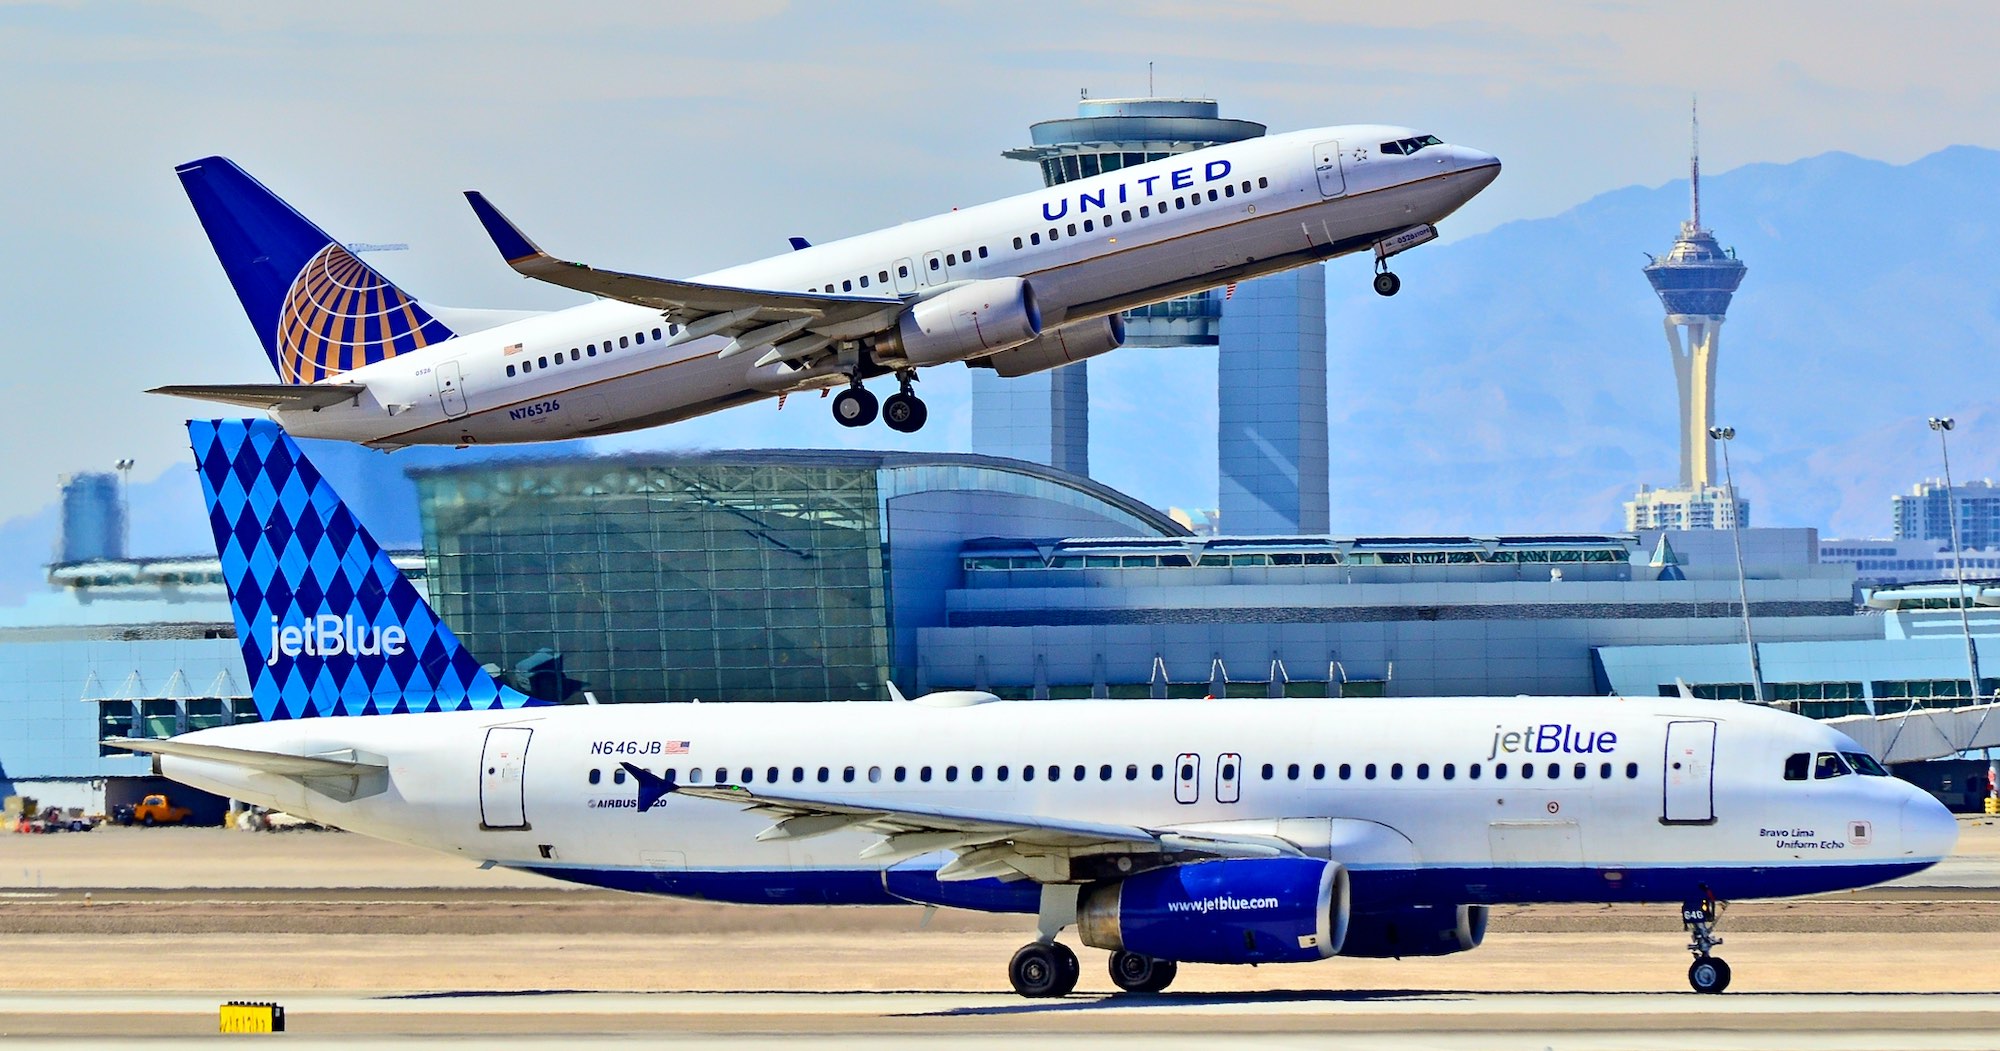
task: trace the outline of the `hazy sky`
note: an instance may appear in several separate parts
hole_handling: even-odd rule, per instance
[[[226,153],[344,241],[410,242],[412,251],[373,258],[394,280],[425,299],[462,306],[561,307],[577,297],[519,280],[494,256],[457,192],[480,187],[553,252],[607,266],[679,276],[781,252],[788,234],[829,239],[1034,187],[1037,173],[998,154],[1026,141],[1029,122],[1072,114],[1076,98],[1145,94],[1150,60],[1157,94],[1216,96],[1225,113],[1283,130],[1360,120],[1408,123],[1501,155],[1507,174],[1445,228],[1450,237],[1557,212],[1603,190],[1684,175],[1687,96],[1701,93],[1704,165],[1713,170],[1842,150],[1901,163],[1955,142],[2000,147],[2000,7],[1987,3],[1192,3],[659,4],[420,4],[0,3],[0,201],[0,338],[6,366],[0,521],[51,502],[58,475],[136,457],[141,480],[185,461],[180,420],[200,406],[140,393],[163,382],[267,382],[270,369],[171,172],[179,161]],[[814,408],[777,417],[757,406],[645,437],[651,445],[886,444],[888,431],[842,432]],[[916,447],[967,448],[962,371],[932,383],[933,422]]]

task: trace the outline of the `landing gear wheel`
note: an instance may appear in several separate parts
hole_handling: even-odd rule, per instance
[[[1063,996],[1073,990],[1080,973],[1080,966],[1073,952],[1058,943],[1035,942],[1023,947],[1014,955],[1009,965],[1009,978],[1015,993],[1028,998],[1050,998]]]
[[[882,405],[882,420],[890,429],[903,433],[914,433],[922,428],[927,420],[927,408],[924,402],[912,393],[904,392],[890,395]]]
[[[1689,968],[1688,977],[1691,986],[1696,993],[1718,994],[1726,990],[1730,984],[1731,972],[1727,963],[1722,959],[1703,955],[1696,957]]]
[[[871,423],[878,415],[878,403],[875,396],[859,385],[847,388],[834,397],[832,408],[833,414],[838,423],[848,427],[860,427]]]
[[[1373,282],[1373,290],[1381,296],[1388,297],[1396,295],[1401,286],[1400,278],[1391,272],[1384,271],[1375,275]]]
[[[1114,984],[1123,991],[1134,993],[1152,993],[1164,990],[1177,976],[1177,962],[1119,950],[1112,954],[1109,961],[1109,973]]]

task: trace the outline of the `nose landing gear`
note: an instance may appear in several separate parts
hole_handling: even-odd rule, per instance
[[[1695,955],[1688,973],[1690,985],[1698,993],[1722,993],[1729,986],[1731,978],[1730,966],[1721,959],[1711,955],[1711,950],[1724,941],[1714,933],[1719,924],[1720,904],[1705,885],[1700,896],[1683,904],[1682,919],[1692,938],[1687,948]]]
[[[1400,290],[1401,282],[1399,277],[1386,269],[1377,273],[1373,280],[1373,288],[1376,293],[1385,297],[1394,296]]]

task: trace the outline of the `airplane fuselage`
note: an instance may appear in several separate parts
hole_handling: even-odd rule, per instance
[[[1387,236],[1447,217],[1493,180],[1500,166],[1490,155],[1444,144],[1403,155],[1379,152],[1378,145],[1413,134],[1403,127],[1347,126],[1290,133],[1205,149],[699,276],[695,282],[737,288],[919,298],[968,282],[1011,276],[1025,279],[1039,304],[1045,333],[1167,299],[1370,247]],[[834,359],[801,370],[781,361],[757,365],[758,354],[718,357],[729,338],[719,335],[676,342],[680,328],[647,307],[605,300],[453,338],[422,350],[353,369],[321,382],[358,384],[356,398],[322,408],[273,410],[272,416],[293,434],[378,445],[515,443],[594,435],[654,426],[797,390],[844,385],[854,376],[880,375],[894,364]]]
[[[1809,719],[1748,705],[1669,699],[1466,699],[998,702],[942,708],[917,703],[629,705],[313,719],[206,729],[180,740],[299,755],[352,754],[390,767],[381,790],[343,802],[293,779],[168,754],[161,770],[176,780],[379,837],[592,885],[740,903],[943,904],[999,911],[1036,911],[1036,882],[937,879],[944,851],[883,865],[863,856],[879,835],[852,831],[760,842],[773,820],[722,800],[670,794],[643,812],[626,762],[692,787],[732,784],[885,806],[1122,823],[1150,829],[1274,838],[1348,868],[1356,910],[1428,903],[1483,904],[1564,901],[1683,901],[1704,886],[1726,899],[1794,895],[1867,885],[1924,868],[1949,851],[1957,833],[1950,815],[1919,789],[1886,775],[1787,780],[1787,757],[1860,752],[1851,740]],[[1073,859],[1077,871],[1052,875],[1087,882],[1091,859]]]

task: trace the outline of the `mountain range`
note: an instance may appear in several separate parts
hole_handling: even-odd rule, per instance
[[[1642,483],[1669,485],[1677,479],[1677,392],[1662,330],[1663,310],[1642,274],[1646,253],[1665,253],[1689,211],[1689,184],[1609,191],[1554,217],[1521,221],[1397,257],[1403,293],[1385,300],[1369,290],[1366,260],[1329,263],[1329,421],[1333,532],[1376,535],[1598,532],[1622,527],[1621,504]],[[2000,215],[1989,203],[2000,180],[2000,151],[1956,146],[1899,166],[1837,152],[1783,164],[1753,164],[1703,179],[1703,222],[1750,267],[1722,329],[1716,420],[1737,428],[1731,464],[1757,526],[1817,526],[1825,536],[1887,536],[1891,496],[1940,473],[1939,447],[1925,417],[1955,415],[1954,475],[1959,480],[2000,475]],[[1152,503],[1201,506],[1214,499],[1214,352],[1129,350],[1091,362],[1093,475]],[[515,450],[407,450],[390,456],[336,443],[310,443],[310,453],[388,546],[414,546],[420,537],[408,467],[468,457],[743,444],[744,417],[728,414],[611,440]],[[143,555],[201,552],[210,546],[193,471],[175,471],[131,489],[133,550]],[[38,589],[58,530],[55,505],[0,523],[0,604]],[[887,442],[887,436],[832,428],[814,400],[752,427],[771,444]],[[930,385],[934,421],[919,447],[967,449],[970,429],[963,379],[952,375]]]

